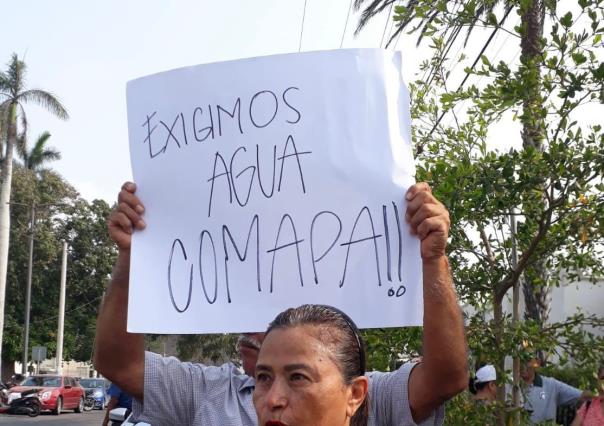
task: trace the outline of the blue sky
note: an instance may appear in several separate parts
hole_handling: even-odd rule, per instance
[[[14,51],[28,64],[28,87],[40,87],[57,94],[69,110],[72,119],[63,123],[36,106],[26,106],[30,123],[30,141],[46,129],[53,134],[48,144],[60,150],[64,158],[52,165],[88,199],[101,198],[112,201],[123,181],[131,178],[128,148],[125,87],[128,80],[161,71],[189,65],[263,55],[294,52],[298,50],[304,0],[212,1],[105,0],[98,2],[67,0],[40,1],[21,0],[3,5],[4,18],[0,30],[0,64],[4,67]],[[350,0],[307,0],[302,46],[302,51],[332,49],[340,46]],[[344,47],[379,47],[387,18],[385,12],[355,39],[353,32],[359,16],[352,13],[344,39]],[[417,65],[417,51],[413,46],[409,51],[409,74]]]

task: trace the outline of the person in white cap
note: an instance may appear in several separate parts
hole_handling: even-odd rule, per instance
[[[470,379],[470,384],[469,389],[474,395],[473,399],[478,403],[488,404],[496,400],[497,390],[496,378],[497,379],[496,371],[493,365],[487,364],[477,370],[475,378]]]

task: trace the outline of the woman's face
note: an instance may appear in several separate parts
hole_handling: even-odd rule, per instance
[[[364,400],[367,390],[367,378],[357,377],[350,386],[345,385],[340,371],[328,349],[318,338],[318,329],[313,326],[300,326],[286,329],[275,329],[267,335],[262,345],[256,367],[256,385],[253,399],[260,426],[339,426],[348,425],[351,417]]]

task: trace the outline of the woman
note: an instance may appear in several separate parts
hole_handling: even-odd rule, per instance
[[[368,380],[365,376],[365,361],[364,346],[356,326],[348,316],[335,308],[322,305],[304,305],[297,308],[292,308],[280,313],[269,326],[259,354],[255,372],[256,384],[253,399],[260,426],[283,426],[287,425],[304,426],[366,426],[368,416]]]
[[[579,409],[571,426],[599,426],[604,425],[604,364],[598,369],[598,394],[597,396],[586,401],[583,404]]]
[[[497,396],[496,371],[493,365],[488,364],[477,370],[475,378],[471,378],[469,388],[470,392],[474,394],[473,398],[476,403],[483,404],[488,404],[494,402]]]

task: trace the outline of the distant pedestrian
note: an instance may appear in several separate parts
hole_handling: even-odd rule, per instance
[[[530,419],[531,423],[537,423],[549,420],[555,420],[557,407],[566,404],[591,397],[591,392],[587,391],[582,391],[556,379],[540,375],[535,371],[540,367],[540,362],[537,358],[533,358],[526,363],[521,369],[521,375],[526,387],[526,394],[524,408],[531,413]]]
[[[473,396],[474,401],[479,404],[490,404],[496,400],[497,392],[497,385],[496,380],[497,378],[496,371],[493,365],[487,364],[477,370],[476,377],[470,379],[469,389]]]

